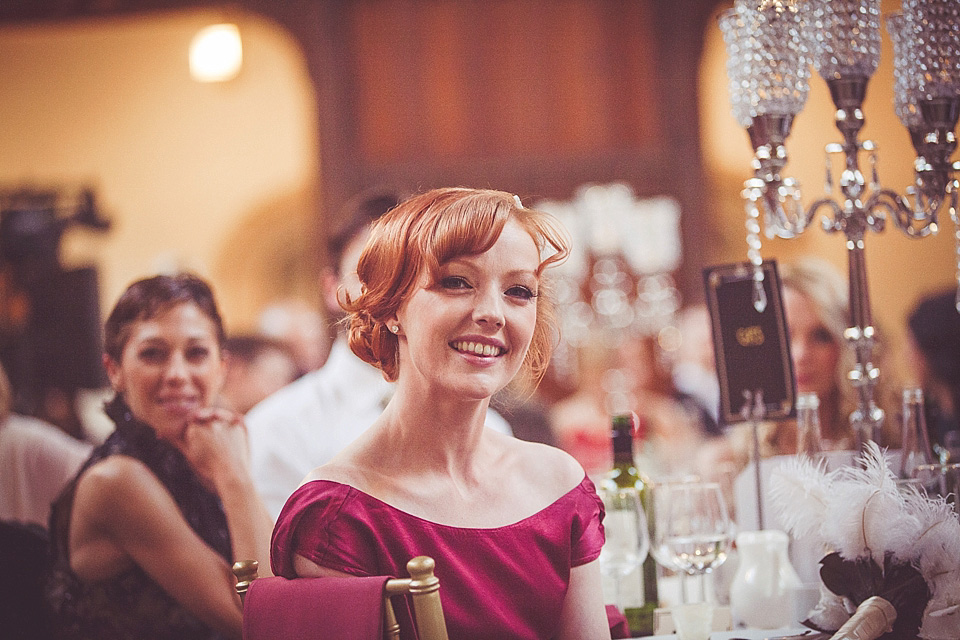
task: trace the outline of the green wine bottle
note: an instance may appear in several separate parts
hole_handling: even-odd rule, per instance
[[[646,435],[644,422],[633,412],[615,414],[612,418],[611,434],[613,453],[613,467],[604,479],[602,483],[612,490],[619,488],[635,488],[643,506],[651,535],[653,525],[651,480],[637,469],[634,456],[634,446],[643,442]],[[657,582],[657,566],[652,554],[648,554],[640,571],[643,604],[638,607],[626,607],[624,613],[627,618],[632,634],[639,636],[653,635],[654,610],[659,606]]]

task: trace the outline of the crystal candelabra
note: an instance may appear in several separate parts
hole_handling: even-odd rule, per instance
[[[886,25],[894,46],[895,111],[908,131],[916,152],[915,181],[902,196],[878,184],[876,144],[858,137],[865,120],[861,109],[870,77],[878,67],[880,52],[880,0],[736,0],[735,7],[724,12],[719,19],[728,54],[727,66],[734,116],[747,131],[754,150],[753,177],[747,180],[743,192],[747,214],[748,260],[754,265],[755,307],[764,308],[760,249],[761,213],[766,237],[792,238],[803,232],[818,211],[823,211],[823,229],[845,234],[849,265],[850,323],[845,336],[856,354],[856,366],[848,375],[858,394],[858,407],[849,418],[860,445],[879,438],[884,415],[873,399],[879,372],[871,361],[875,335],[871,316],[864,251],[866,233],[882,231],[888,218],[909,237],[922,237],[938,231],[938,214],[946,206],[956,228],[958,283],[960,279],[960,222],[957,211],[958,181],[952,175],[959,165],[949,160],[956,147],[955,130],[960,112],[960,4],[955,0],[903,0],[901,12],[888,16]],[[782,174],[788,158],[784,145],[796,114],[803,108],[808,93],[811,62],[827,84],[836,109],[836,124],[844,141],[826,145],[826,196],[803,209],[799,184]],[[832,158],[840,155],[844,164],[837,183],[841,197],[835,200]],[[861,152],[869,159],[870,183],[866,181],[860,167]]]

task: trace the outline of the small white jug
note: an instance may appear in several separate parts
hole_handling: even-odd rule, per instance
[[[789,626],[793,621],[793,603],[794,591],[803,583],[790,562],[788,555],[788,537],[785,532],[777,530],[741,531],[735,538],[740,563],[730,588],[730,604],[735,623],[758,629],[775,629]]]

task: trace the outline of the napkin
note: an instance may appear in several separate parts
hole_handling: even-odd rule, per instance
[[[343,640],[381,640],[383,632],[383,590],[388,576],[368,577],[333,577],[288,579],[280,577],[267,577],[253,580],[244,600],[243,640],[300,640],[320,637]]]

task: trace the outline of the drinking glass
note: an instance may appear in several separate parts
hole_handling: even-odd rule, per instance
[[[656,518],[654,530],[653,555],[664,567],[699,577],[700,601],[705,600],[704,576],[725,561],[732,538],[732,524],[718,483],[678,483],[654,486],[653,510]]]
[[[689,575],[675,564],[669,553],[664,554],[665,549],[658,548],[655,543],[657,522],[656,506],[657,494],[663,495],[665,493],[663,486],[687,483],[701,483],[700,477],[695,475],[688,476],[681,476],[669,477],[658,481],[655,486],[659,488],[659,491],[655,491],[650,499],[651,501],[652,520],[648,520],[649,532],[651,543],[650,553],[659,564],[678,578],[680,603],[686,604],[689,600],[687,579]]]
[[[620,591],[622,578],[639,568],[647,557],[650,545],[646,518],[638,491],[634,488],[602,489],[599,493],[605,508],[604,526],[605,540],[599,559],[602,573],[613,577],[616,606],[623,610]]]

